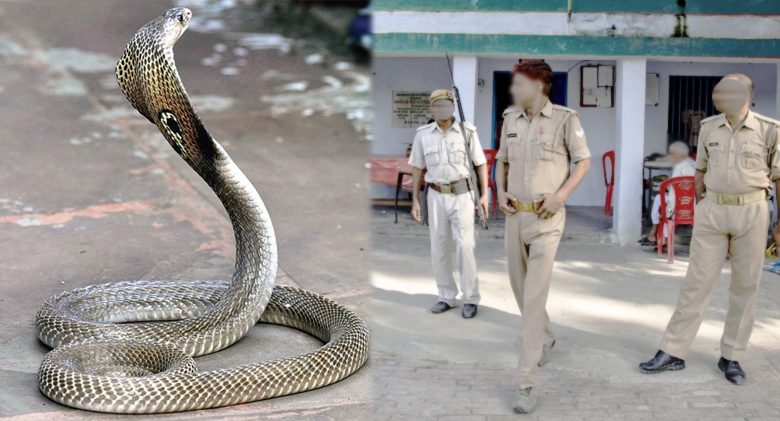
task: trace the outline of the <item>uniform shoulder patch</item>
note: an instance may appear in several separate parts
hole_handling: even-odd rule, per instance
[[[514,106],[509,106],[502,114],[502,116],[507,116],[507,115],[520,112],[520,110],[518,107]]]
[[[576,111],[573,109],[563,106],[555,104],[552,105],[552,106],[554,110],[558,110],[563,111],[569,113],[575,113],[576,115]]]
[[[702,120],[701,119],[701,124],[703,124],[718,120],[723,114],[718,114],[706,118]]]
[[[576,116],[579,114],[575,110],[562,106],[553,104],[553,115],[557,114],[560,118],[562,122],[568,122],[571,116]]]
[[[755,113],[754,111],[753,115],[758,119],[765,122],[776,125],[780,125],[780,121],[774,119],[761,114]]]

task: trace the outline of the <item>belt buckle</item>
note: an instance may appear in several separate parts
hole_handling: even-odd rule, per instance
[[[772,259],[777,259],[777,248],[775,243],[774,242],[770,245],[769,245],[765,252],[766,256]]]
[[[720,201],[722,205],[740,205],[741,200],[741,196],[735,195],[721,195],[720,197]]]
[[[537,212],[541,204],[541,203],[537,201],[529,202],[522,202],[515,199],[511,201],[512,205],[515,209],[515,213],[522,212],[533,213]]]
[[[514,215],[521,211],[520,206],[519,207],[520,203],[517,199],[510,199],[510,202],[513,208],[514,208],[514,212],[511,213],[511,215]]]
[[[440,191],[441,193],[446,194],[452,194],[453,192],[453,190],[452,185],[448,185],[439,185]]]

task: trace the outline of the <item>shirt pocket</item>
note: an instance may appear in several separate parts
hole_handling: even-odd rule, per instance
[[[448,146],[449,162],[453,165],[464,165],[466,161],[465,156],[466,152],[465,145],[461,142],[453,142]]]
[[[440,155],[440,151],[438,145],[433,142],[424,142],[423,146],[423,150],[426,167],[434,167],[440,165],[441,159]]]
[[[744,142],[741,147],[740,157],[741,159],[743,168],[748,169],[759,169],[765,166],[766,158],[766,152],[763,146],[759,144],[751,142]]]
[[[522,153],[521,147],[521,143],[515,132],[515,136],[506,138],[508,160],[511,162],[515,162],[521,159]]]
[[[706,142],[707,148],[708,166],[712,168],[718,167],[724,163],[726,159],[725,152],[725,148],[723,144],[719,142]]]
[[[557,155],[565,155],[566,153],[562,146],[557,143],[554,135],[541,135],[536,138],[535,143],[536,157],[542,161],[553,161]]]

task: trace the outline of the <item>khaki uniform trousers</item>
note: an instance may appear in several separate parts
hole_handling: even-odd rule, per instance
[[[565,210],[563,208],[549,219],[542,219],[534,213],[520,212],[506,217],[505,242],[510,282],[522,317],[522,343],[518,366],[521,390],[534,386],[536,370],[542,355],[544,345],[550,345],[554,340],[550,319],[546,307],[554,261],[565,223]]]
[[[681,288],[676,309],[666,329],[660,349],[676,357],[685,358],[702,322],[717,280],[721,272],[731,241],[731,279],[729,305],[721,342],[721,352],[723,357],[730,360],[739,360],[746,349],[753,327],[757,292],[762,273],[769,220],[768,202],[764,200],[744,205],[722,205],[706,198],[697,204],[695,211],[693,234],[690,251],[690,261],[686,276]]]
[[[439,300],[444,302],[451,306],[455,306],[458,289],[454,279],[452,257],[454,252],[458,269],[460,274],[460,289],[462,293],[462,300],[464,304],[478,304],[480,300],[475,254],[475,231],[474,227],[475,207],[471,193],[455,194],[442,194],[430,188],[427,194],[429,231],[430,235],[432,266],[438,290]]]

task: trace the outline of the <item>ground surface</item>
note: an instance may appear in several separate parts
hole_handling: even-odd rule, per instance
[[[636,246],[620,247],[599,243],[607,223],[596,209],[572,209],[567,215],[567,236],[559,250],[548,307],[558,339],[551,361],[539,374],[539,408],[533,415],[520,417],[511,413],[512,395],[516,388],[515,371],[519,351],[521,320],[507,279],[501,220],[492,220],[490,231],[478,233],[477,258],[483,301],[475,320],[462,320],[459,309],[435,316],[427,311],[436,300],[431,270],[427,230],[410,220],[406,208],[397,225],[393,224],[392,209],[377,208],[373,214],[373,286],[371,317],[375,353],[372,363],[380,419],[483,420],[522,419],[549,420],[780,420],[780,277],[764,271],[758,303],[757,320],[747,357],[741,362],[750,380],[740,388],[727,382],[717,368],[719,340],[727,306],[729,269],[727,264],[684,371],[649,376],[639,373],[636,365],[654,354],[677,299],[678,288],[687,266],[687,255],[672,263]]]
[[[231,228],[213,194],[173,152],[156,129],[131,109],[116,86],[112,67],[135,30],[173,5],[170,1],[76,1],[0,2],[0,239],[0,416],[21,419],[66,419],[105,418],[53,404],[38,392],[35,372],[47,348],[37,340],[33,320],[38,307],[48,297],[79,286],[117,280],[152,279],[224,279],[232,273],[233,245]],[[232,2],[179,1],[193,8],[195,21],[175,48],[179,72],[205,124],[259,189],[270,210],[278,238],[281,272],[279,283],[294,284],[326,294],[363,314],[368,290],[368,213],[365,206],[366,152],[365,129],[368,80],[366,67],[351,65],[348,53],[333,53],[326,33],[318,33],[313,22],[289,26],[298,32],[282,36],[267,10],[238,1],[233,8],[219,8]],[[229,417],[233,418],[360,419],[370,412],[370,366],[336,386],[304,394],[228,408],[164,417],[178,419]],[[241,342],[226,350],[197,360],[202,371],[297,354],[319,346],[313,339],[289,329],[258,325]]]

